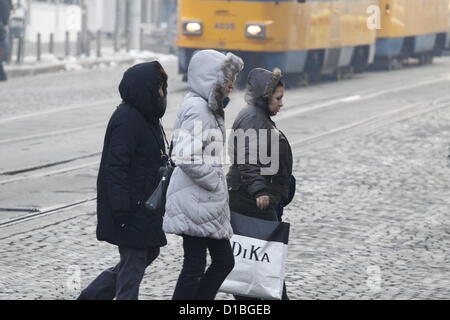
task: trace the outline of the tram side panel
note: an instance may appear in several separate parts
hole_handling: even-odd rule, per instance
[[[216,1],[180,0],[179,37],[177,44],[179,48],[180,73],[186,74],[189,61],[196,50],[209,48],[221,51],[231,51],[241,56],[246,64],[244,74],[253,67],[263,67],[269,69],[280,67],[285,73],[298,74],[309,72],[319,74],[333,74],[339,69],[353,67],[362,71],[373,59],[375,49],[376,31],[367,29],[367,9],[370,5],[377,4],[377,0],[345,1],[282,1],[278,2],[256,1]]]
[[[431,62],[433,56],[440,55],[445,46],[446,33],[448,32],[449,16],[448,17],[449,5],[448,0],[380,0],[381,14],[381,28],[378,32],[377,36],[376,55],[376,62],[380,65],[390,66],[392,62],[396,60],[400,61],[409,58],[416,58],[423,63]]]

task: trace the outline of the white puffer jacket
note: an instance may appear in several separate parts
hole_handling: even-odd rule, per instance
[[[229,81],[233,81],[243,67],[243,63],[241,59],[230,53],[226,55],[213,50],[204,50],[197,53],[192,57],[188,70],[188,80],[189,92],[185,97],[175,123],[174,140],[174,158],[177,167],[173,173],[167,192],[166,213],[164,219],[163,228],[166,233],[218,239],[230,239],[233,234],[230,222],[230,215],[227,183],[223,172],[221,160],[225,141],[224,111],[222,104],[225,96],[224,92]]]

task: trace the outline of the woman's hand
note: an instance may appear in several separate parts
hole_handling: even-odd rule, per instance
[[[261,210],[263,210],[269,207],[270,203],[270,199],[269,196],[261,196],[256,199],[256,201],[257,207]]]

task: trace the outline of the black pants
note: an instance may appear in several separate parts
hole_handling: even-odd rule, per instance
[[[6,73],[4,69],[3,62],[0,61],[0,81],[6,81],[7,79]]]
[[[116,297],[116,300],[138,300],[139,291],[139,287],[144,275],[146,268],[159,256],[160,248],[144,249],[135,249],[123,247],[119,247],[120,257],[120,261],[118,265],[103,272],[85,289],[82,292],[77,300],[112,300]]]
[[[173,300],[214,300],[220,287],[228,275],[234,267],[234,258],[229,240],[216,240],[208,238],[203,238],[183,236],[184,260],[183,267],[177,283],[173,297]],[[207,253],[207,248],[211,256],[211,265],[205,273]]]

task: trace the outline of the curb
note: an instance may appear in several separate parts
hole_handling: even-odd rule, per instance
[[[41,65],[37,66],[5,66],[5,70],[7,75],[9,79],[31,76],[42,74],[52,73],[64,71],[69,71],[66,67],[72,63],[68,61],[54,64]],[[124,58],[115,60],[101,59],[89,61],[80,61],[76,63],[85,68],[91,68],[103,64],[111,65],[112,64],[122,65],[129,64],[133,64],[136,59],[134,58]]]

